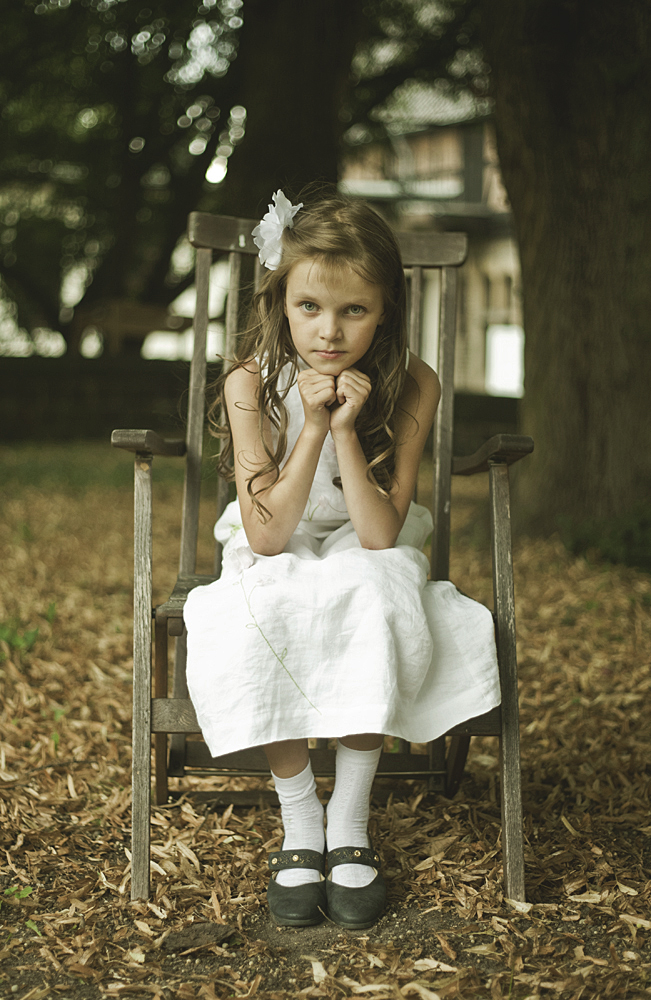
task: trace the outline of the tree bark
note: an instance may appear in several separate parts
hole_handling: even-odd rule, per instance
[[[364,29],[361,0],[246,0],[237,59],[229,71],[237,74],[240,81],[240,103],[247,109],[246,136],[231,156],[219,208],[228,214],[257,218],[264,212],[273,192],[280,186],[297,195],[304,185],[317,181],[336,182],[340,142],[345,125],[339,116],[349,80],[352,55]]]
[[[563,515],[574,521],[615,517],[650,499],[651,490],[651,168],[651,4],[603,0],[482,0],[482,42],[491,73],[498,151],[521,254],[525,348],[524,431],[534,436],[536,451],[520,471],[518,488],[529,526],[547,532]]]

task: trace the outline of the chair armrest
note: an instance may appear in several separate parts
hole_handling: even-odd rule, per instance
[[[185,440],[179,439],[165,440],[152,430],[146,429],[118,429],[111,432],[111,446],[134,452],[147,452],[153,455],[164,456],[183,456],[186,452]]]
[[[452,469],[452,475],[472,475],[476,473],[488,471],[490,463],[498,462],[511,465],[532,452],[534,448],[534,443],[532,437],[521,435],[498,434],[489,439],[486,443],[471,456],[457,457],[453,458]]]

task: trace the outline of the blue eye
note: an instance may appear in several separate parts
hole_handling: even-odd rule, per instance
[[[348,310],[351,314],[356,316],[361,315],[365,312],[364,307],[357,305],[351,305]]]
[[[300,307],[306,312],[311,313],[317,310],[317,305],[312,302],[306,301],[301,303]]]

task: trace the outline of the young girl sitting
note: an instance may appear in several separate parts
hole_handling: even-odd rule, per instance
[[[421,549],[432,528],[430,512],[412,502],[420,458],[440,397],[437,374],[406,349],[405,282],[398,246],[389,227],[366,203],[332,199],[293,207],[280,191],[254,236],[267,271],[254,300],[252,324],[222,385],[226,443],[221,462],[224,470],[232,452],[237,495],[216,524],[215,536],[224,543],[222,578],[190,592],[184,613],[188,631],[188,686],[204,736],[213,756],[263,744],[280,800],[285,836],[282,850],[269,856],[268,904],[278,924],[305,925],[319,922],[325,914],[345,928],[368,928],[383,910],[386,889],[367,830],[371,787],[385,734],[416,742],[430,741],[461,721],[489,710],[501,701],[490,611],[458,593],[450,582],[427,582],[428,563]],[[327,808],[327,831],[308,756],[308,737],[337,737],[336,782]]]

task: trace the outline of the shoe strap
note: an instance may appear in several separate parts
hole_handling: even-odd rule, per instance
[[[288,850],[271,853],[268,859],[268,867],[271,872],[287,869],[296,868],[314,869],[323,873],[324,863],[324,857],[321,853],[311,850],[306,849],[304,850]]]
[[[374,868],[378,866],[380,862],[379,854],[371,848],[357,847],[341,847],[327,852],[327,868],[330,870],[338,865],[345,864],[359,864]]]

